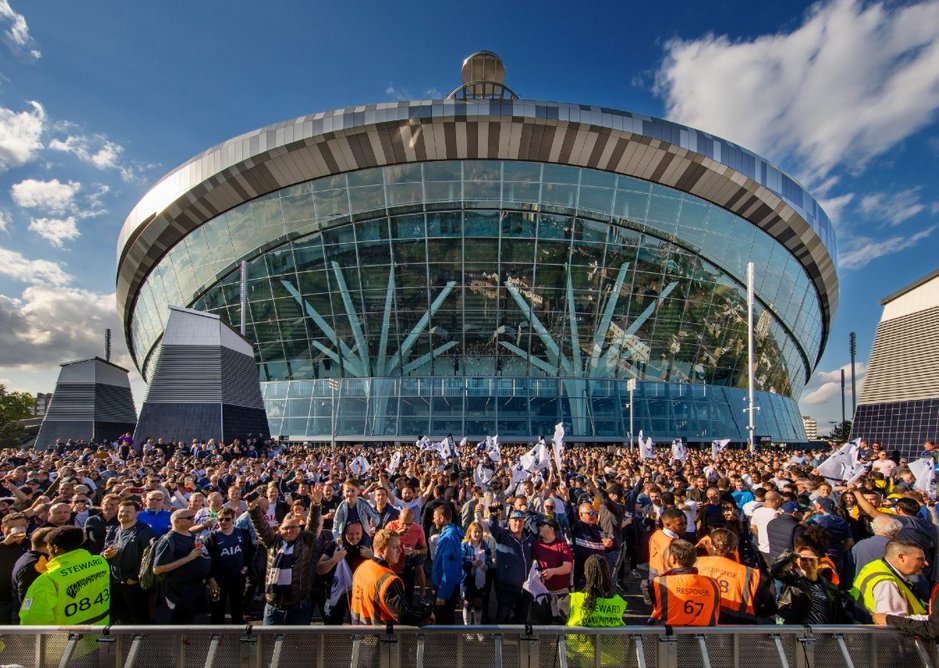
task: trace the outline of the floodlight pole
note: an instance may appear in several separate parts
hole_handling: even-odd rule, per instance
[[[754,262],[748,262],[747,267],[747,316],[748,324],[747,328],[748,336],[748,431],[749,448],[751,452],[756,452],[755,435],[754,406],[754,316],[753,312],[754,300]]]
[[[629,379],[627,382],[627,387],[629,394],[629,413],[630,423],[629,427],[630,443],[630,450],[633,446],[634,442],[633,438],[634,430],[634,394],[637,382],[636,379]]]

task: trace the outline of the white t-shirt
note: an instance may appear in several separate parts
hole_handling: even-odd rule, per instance
[[[769,522],[779,514],[779,510],[764,506],[754,510],[751,521],[751,524],[757,528],[758,550],[764,553],[769,553],[770,550],[769,545],[767,527]]]

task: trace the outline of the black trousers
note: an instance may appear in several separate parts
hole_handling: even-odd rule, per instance
[[[521,588],[511,588],[501,587],[496,584],[497,606],[496,624],[525,624],[528,619],[531,596]]]
[[[149,593],[143,590],[139,584],[130,584],[112,581],[111,586],[111,603],[112,623],[116,617],[122,624],[131,625],[145,625],[151,623],[149,600]]]
[[[211,619],[212,624],[225,624],[225,617],[226,606],[230,601],[231,624],[244,624],[243,607],[243,600],[246,580],[245,576],[240,575],[233,579],[222,581],[217,581],[220,590],[219,599],[210,603]]]
[[[459,599],[459,591],[456,591],[449,599],[445,601],[443,605],[437,605],[435,601],[434,614],[436,624],[447,625],[454,625],[454,620],[456,605]]]

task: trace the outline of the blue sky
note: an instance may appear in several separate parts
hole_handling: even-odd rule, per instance
[[[157,178],[194,155],[234,135],[306,113],[363,103],[442,96],[458,84],[461,59],[480,48],[498,52],[507,65],[507,83],[524,97],[603,105],[669,118],[727,138],[768,157],[806,184],[823,203],[838,228],[842,300],[824,356],[801,400],[803,413],[818,417],[822,431],[840,416],[838,370],[848,367],[848,332],[857,331],[861,383],[880,314],[879,299],[936,268],[939,245],[939,1],[870,3],[856,1],[759,3],[737,1],[630,3],[345,3],[217,1],[153,3],[0,0],[0,378],[11,390],[51,391],[61,361],[102,353],[104,327],[114,328],[116,361],[130,365],[114,306],[115,242],[124,217]],[[145,387],[135,378],[138,407]]]

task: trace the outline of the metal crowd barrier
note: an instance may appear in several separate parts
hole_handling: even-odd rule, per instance
[[[763,626],[702,628],[626,627],[611,629],[573,629],[565,627],[473,626],[394,627],[256,626],[24,627],[0,627],[0,666],[103,668],[278,668],[305,667],[332,668],[696,668],[937,668],[937,646],[879,626]]]

